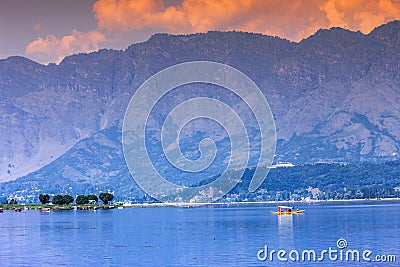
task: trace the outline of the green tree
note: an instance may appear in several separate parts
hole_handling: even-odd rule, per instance
[[[109,193],[103,193],[105,192],[99,194],[100,201],[101,199],[106,206],[110,200],[111,202],[114,198],[114,196],[113,195]]]
[[[76,199],[76,204],[81,205],[88,204],[89,202],[88,196],[82,195],[78,195]]]
[[[64,197],[63,196],[59,194],[59,195],[54,196],[52,200],[52,203],[56,205],[61,205],[65,204],[64,199]]]
[[[91,194],[87,196],[89,201],[91,200],[95,200],[93,201],[98,202],[98,200],[99,200],[97,196],[93,194]]]
[[[63,197],[64,201],[64,204],[68,205],[74,201],[74,198],[71,196],[67,194],[68,195],[64,195]]]
[[[14,205],[18,204],[16,200],[15,199],[11,199],[9,202],[9,204]]]
[[[49,203],[50,199],[50,196],[47,194],[40,194],[39,197],[39,201],[44,205],[48,203]]]

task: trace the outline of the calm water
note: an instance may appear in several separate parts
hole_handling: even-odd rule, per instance
[[[56,265],[77,266],[258,266],[300,266],[321,265],[321,263],[303,262],[280,262],[276,259],[263,261],[258,260],[257,253],[267,245],[269,251],[283,249],[287,251],[296,250],[300,253],[304,250],[315,250],[319,258],[321,250],[332,248],[338,250],[336,242],[340,238],[346,239],[348,245],[345,251],[349,249],[363,251],[368,249],[372,251],[371,260],[377,255],[396,255],[396,263],[376,263],[356,262],[330,261],[327,254],[322,262],[325,266],[400,266],[400,204],[362,205],[320,205],[300,206],[306,210],[306,214],[291,216],[279,216],[270,214],[276,207],[248,207],[212,208],[204,207],[191,209],[169,208],[141,208],[105,211],[56,211],[46,214],[35,211],[24,211],[20,213],[6,211],[0,215],[0,266],[52,266]]]

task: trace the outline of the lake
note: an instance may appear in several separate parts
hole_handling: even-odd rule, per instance
[[[184,208],[132,208],[120,210],[76,211],[53,211],[49,213],[41,213],[37,211],[24,211],[19,213],[11,211],[0,212],[0,266],[53,266],[57,265],[74,266],[308,266],[312,265],[337,266],[399,266],[400,256],[400,204],[338,204],[332,205],[322,204],[298,205],[307,211],[299,215],[272,215],[277,206],[216,207]],[[361,261],[355,261],[359,255]],[[382,260],[386,262],[378,262],[374,259]]]

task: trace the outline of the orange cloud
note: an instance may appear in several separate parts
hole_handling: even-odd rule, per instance
[[[65,36],[60,39],[53,35],[48,35],[44,38],[40,37],[33,41],[27,46],[26,51],[27,55],[29,55],[34,59],[40,62],[48,63],[53,62],[59,63],[65,56],[81,52],[91,52],[97,50],[100,42],[104,42],[106,39],[105,35],[97,31],[93,31],[85,33],[74,29],[70,35]]]
[[[400,0],[288,0],[284,1],[276,0],[183,0],[175,6],[166,6],[163,0],[98,0],[93,7],[93,12],[98,24],[98,29],[88,32],[81,32],[74,29],[71,34],[58,39],[55,35],[48,35],[44,38],[40,37],[29,44],[25,51],[28,55],[41,62],[59,61],[65,56],[73,53],[94,51],[98,49],[100,43],[119,46],[128,46],[132,42],[143,41],[131,36],[140,36],[149,35],[158,32],[164,32],[176,34],[203,32],[214,30],[228,31],[233,30],[253,32],[282,37],[294,41],[299,41],[311,35],[321,28],[328,28],[337,26],[356,31],[359,30],[367,34],[376,27],[384,23],[400,18]],[[43,25],[38,24],[33,27],[40,31]]]
[[[111,0],[100,0],[95,3],[93,9],[98,22],[99,27],[108,29],[109,30],[120,30],[125,31],[136,30],[146,28],[163,28],[167,30],[174,31],[175,28],[183,28],[187,25],[187,21],[185,21],[185,15],[180,8],[173,6],[166,8],[162,0],[137,0],[133,1],[129,0],[121,0],[117,1]]]
[[[183,0],[181,4],[176,6],[165,6],[162,0],[99,0],[94,5],[93,10],[100,28],[110,31],[134,31],[140,29],[151,29],[155,32],[160,31],[175,33],[187,33],[202,32],[210,30],[238,30],[256,32],[283,37],[291,40],[298,41],[312,34],[320,28],[326,28],[338,26],[367,33],[380,24],[396,19],[400,19],[400,1],[392,0],[291,0],[286,1],[272,0],[261,1],[257,0]]]
[[[368,33],[376,27],[393,20],[400,19],[400,2],[395,0],[354,0],[350,1],[346,0],[330,0],[321,6],[321,7],[329,21],[329,27],[338,26],[353,30],[359,30],[364,33]]]
[[[300,1],[290,1],[284,2],[277,0],[260,1],[256,0],[185,0],[178,6],[172,6],[166,7],[162,0],[98,0],[93,8],[99,27],[111,31],[132,31],[140,29],[152,29],[156,31],[166,31],[172,33],[187,33],[204,32],[210,30],[239,30],[278,35],[292,39],[299,39],[305,35],[313,33],[316,27],[321,27],[320,21],[328,22],[317,4],[318,0],[308,0],[306,5]],[[316,14],[311,16],[308,14]]]

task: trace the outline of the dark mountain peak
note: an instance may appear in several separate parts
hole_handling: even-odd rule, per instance
[[[376,28],[369,34],[370,36],[381,40],[385,42],[390,42],[394,44],[399,44],[400,42],[400,20],[396,20],[380,26]]]
[[[166,46],[169,44],[184,44],[190,42],[194,42],[201,43],[210,41],[215,42],[223,42],[230,45],[234,45],[238,42],[242,42],[255,41],[264,42],[268,41],[278,43],[294,43],[290,41],[276,36],[272,36],[264,35],[260,33],[255,33],[239,31],[209,31],[204,33],[184,34],[172,35],[174,34],[159,33],[152,35],[147,41],[140,43],[131,45],[127,50],[131,50],[138,46]]]
[[[169,43],[173,38],[176,38],[180,36],[181,35],[174,35],[166,33],[157,33],[152,35],[151,34],[150,38],[145,41],[137,43],[134,43],[127,48],[126,51],[131,51],[139,48],[145,46],[151,46]]]
[[[337,36],[354,36],[354,34],[359,34],[362,32],[358,31],[353,31],[339,27],[332,27],[328,29],[319,29],[316,33],[316,35],[321,34],[319,35],[327,34]]]
[[[100,49],[100,50],[88,53],[81,53],[68,56],[64,58],[60,64],[61,65],[72,64],[76,64],[80,63],[85,64],[89,63],[89,64],[105,60],[106,59],[111,59],[117,57],[123,52],[119,50],[107,49]]]
[[[45,66],[40,64],[25,57],[19,56],[12,56],[5,59],[1,59],[0,62],[0,67],[9,66],[13,69],[18,68],[38,68],[42,67],[44,68]]]
[[[46,66],[42,65],[27,58],[19,56],[13,56],[6,59],[0,60],[0,101],[9,98],[19,97],[31,92],[38,91],[40,90],[40,87],[47,73]]]
[[[173,64],[194,60],[209,60],[229,64],[233,66],[241,66],[249,72],[257,72],[253,68],[257,66],[264,65],[280,59],[280,55],[289,53],[298,44],[293,42],[277,37],[254,33],[235,31],[230,31],[226,32],[220,31],[211,31],[204,33],[186,34],[182,35],[156,34],[151,37],[145,42],[131,45],[125,52],[134,60],[135,64],[145,61],[153,61],[158,63],[148,66],[153,68],[149,68],[150,72],[153,73]],[[254,58],[260,59],[266,56],[270,58],[268,62],[257,62],[247,59]]]
[[[174,35],[166,33],[158,33],[154,34],[149,38],[147,42],[155,42],[167,39],[167,38],[173,36],[177,36],[175,35]]]
[[[309,43],[313,45],[316,44],[321,45],[325,45],[334,47],[339,48],[343,48],[358,42],[366,36],[359,31],[356,32],[338,27],[333,27],[329,29],[320,29],[313,35],[305,39],[300,42],[302,44],[306,43],[307,44]]]

